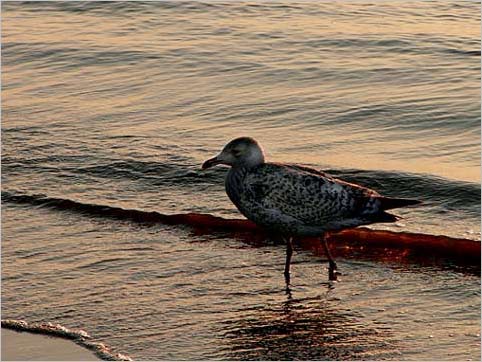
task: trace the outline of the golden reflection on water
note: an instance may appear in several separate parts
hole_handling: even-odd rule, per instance
[[[341,124],[314,133],[314,128],[303,131],[311,120],[293,119],[288,115],[277,118],[278,126],[286,122],[292,126],[273,127],[276,133],[266,137],[266,129],[231,127],[230,121],[223,122],[220,115],[216,115],[218,127],[196,117],[170,119],[168,113],[160,116],[158,127],[141,122],[117,131],[123,134],[148,134],[161,131],[165,125],[179,124],[178,131],[210,128],[209,133],[216,133],[220,143],[244,133],[260,138],[272,160],[284,160],[309,164],[362,169],[405,170],[412,172],[434,174],[454,179],[480,182],[480,173],[478,167],[450,162],[452,155],[437,154],[439,140],[428,135],[420,146],[420,154],[412,158],[404,155],[412,140],[400,140],[400,131],[395,131],[394,141],[377,140],[369,130],[365,131]],[[418,96],[430,94],[434,97],[445,92],[438,86],[425,85],[401,86],[394,82],[377,83],[372,86],[351,84],[344,88],[342,81],[329,80],[316,84],[309,80],[283,86],[259,84],[256,96],[229,82],[229,76],[224,80],[216,76],[189,80],[194,86],[182,79],[178,83],[162,80],[163,93],[168,106],[173,97],[196,98],[200,92],[229,94],[235,102],[249,104],[255,99],[265,101],[286,99],[288,103],[294,98],[307,97],[347,100],[351,106],[360,107],[380,99],[380,94],[384,94],[385,102],[411,102]],[[223,46],[224,38],[183,37],[178,40],[167,37],[162,28],[156,33],[149,29],[119,34],[123,29],[119,29],[115,18],[99,21],[95,31],[84,30],[81,38],[72,39],[72,33],[63,31],[67,25],[71,28],[83,27],[93,19],[87,14],[74,14],[67,20],[49,16],[22,18],[22,26],[37,30],[30,32],[15,30],[15,19],[9,18],[7,10],[3,26],[5,34],[19,42],[60,44],[71,43],[73,50],[80,44],[97,48],[124,47],[131,50],[139,49],[160,52],[191,47],[204,47],[215,50]],[[416,13],[412,24],[408,22],[401,28],[394,18],[384,18],[382,26],[362,17],[360,26],[349,21],[332,22],[330,18],[308,16],[283,20],[266,18],[262,21],[257,17],[238,18],[230,26],[256,33],[290,33],[302,32],[306,38],[321,39],[340,37],[340,34],[356,34],[363,27],[363,38],[378,37],[381,33],[385,37],[402,37],[422,33],[427,37],[441,35],[480,37],[480,28],[472,24],[448,23],[442,18],[438,21],[417,22],[420,13]],[[111,83],[155,77],[156,68],[139,70],[134,65],[125,67],[114,74],[98,74],[91,78],[80,77],[76,70],[63,70],[60,79],[45,81],[42,87],[48,90],[60,82],[74,84],[86,94],[72,94],[49,92],[35,102],[48,106],[55,104],[78,109],[108,111],[141,104],[150,91],[155,93],[160,84],[139,92],[130,92],[129,87],[115,97],[98,97],[102,92],[92,80]],[[298,60],[314,67],[325,68],[349,68],[355,65],[360,69],[399,67],[405,57],[399,54],[380,58],[375,55],[361,56],[353,54],[356,60],[344,53],[324,54],[308,51],[299,55]],[[12,92],[4,92],[4,101],[11,106],[26,107],[33,99],[27,95],[39,89],[28,83]],[[262,59],[246,54],[246,61],[260,61],[276,66],[290,67],[291,58]],[[481,93],[473,88],[456,92],[459,97],[476,98]],[[4,84],[14,81],[13,68],[7,66],[3,75]],[[338,149],[323,149],[324,140],[339,139]],[[209,18],[211,23],[219,23],[219,27],[229,24],[229,13],[225,19]],[[457,143],[461,140],[455,135],[451,141],[449,136],[443,139],[444,144]],[[200,22],[209,14],[198,14],[190,20]],[[234,47],[246,41],[242,38],[232,38]],[[279,148],[281,142],[291,145],[289,152]],[[94,63],[89,67],[93,73],[103,68]],[[267,120],[260,116],[252,120],[266,125]],[[295,128],[297,140],[289,136],[293,126]],[[332,111],[329,105],[326,110],[320,107],[321,120],[325,111]],[[306,149],[295,149],[300,144],[312,145]],[[358,5],[343,4],[347,10]],[[162,61],[158,61],[158,71],[162,69]],[[26,71],[23,76],[35,76]],[[294,103],[293,107],[305,107]],[[388,4],[389,9],[396,4]],[[289,54],[290,48],[284,50]]]
[[[465,16],[455,5],[448,19],[442,2],[378,2],[371,5],[387,16],[373,16],[367,3],[312,3],[326,10],[322,17],[304,10],[276,11],[275,17],[257,10],[247,13],[229,7],[191,12],[187,10],[115,12],[107,8],[99,11],[26,13],[10,7],[2,12],[2,40],[6,40],[2,101],[7,109],[2,127],[10,130],[5,139],[12,172],[9,187],[30,194],[41,193],[94,203],[173,213],[189,210],[217,213],[236,212],[223,193],[222,183],[191,171],[235,136],[252,135],[264,145],[269,160],[309,164],[318,168],[345,168],[427,173],[458,180],[480,182],[479,160],[470,156],[480,151],[480,135],[465,126],[480,105],[479,64],[462,52],[479,50],[480,19]],[[209,357],[209,352],[223,357],[287,357],[306,357],[304,341],[312,344],[315,360],[321,356],[349,357],[361,346],[362,352],[387,353],[396,348],[419,357],[440,355],[479,356],[480,318],[476,276],[409,266],[398,271],[396,265],[375,264],[356,260],[340,261],[346,274],[331,295],[321,293],[323,266],[310,254],[298,252],[293,298],[316,294],[314,300],[293,300],[283,294],[281,270],[285,249],[267,246],[249,248],[232,239],[205,241],[202,247],[192,241],[194,236],[179,230],[150,229],[81,216],[8,204],[10,216],[3,219],[10,230],[2,256],[7,274],[7,312],[83,324],[143,357]],[[449,226],[428,212],[417,216],[424,231],[446,232]],[[450,224],[450,232],[459,235],[468,227]],[[433,229],[419,220],[428,215]]]

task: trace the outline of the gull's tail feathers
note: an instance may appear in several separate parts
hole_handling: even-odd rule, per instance
[[[381,209],[383,210],[387,210],[404,207],[417,205],[422,204],[422,202],[418,200],[401,198],[395,198],[383,197],[384,196],[377,198],[381,203]]]

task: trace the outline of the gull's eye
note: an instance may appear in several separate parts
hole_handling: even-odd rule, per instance
[[[237,149],[233,149],[232,152],[232,153],[235,157],[239,157],[241,155],[241,151]]]

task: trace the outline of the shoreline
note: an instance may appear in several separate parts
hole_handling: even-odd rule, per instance
[[[102,361],[96,356],[95,352],[81,346],[73,341],[65,338],[42,334],[14,330],[5,328],[1,328],[1,357],[3,361]]]
[[[116,353],[103,343],[92,341],[92,337],[86,332],[80,329],[69,329],[59,324],[45,323],[29,323],[22,320],[2,319],[1,323],[2,331],[2,360],[12,358],[8,360],[31,360],[38,355],[39,360],[52,360],[61,358],[56,360],[74,360],[72,354],[78,355],[80,360],[102,360],[125,361],[133,361],[130,357],[120,353]],[[10,357],[4,357],[7,351]],[[23,352],[28,354],[19,356]],[[13,350],[8,348],[13,345]],[[54,353],[58,351],[60,355]]]

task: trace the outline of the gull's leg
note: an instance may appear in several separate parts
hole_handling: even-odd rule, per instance
[[[290,284],[290,264],[293,251],[292,239],[293,238],[289,237],[285,239],[287,245],[286,254],[286,259],[284,273],[285,279],[287,286]]]
[[[329,250],[327,243],[326,237],[326,233],[324,233],[322,237],[322,242],[326,256],[328,257],[329,265],[329,280],[337,281],[337,265],[332,256]]]

